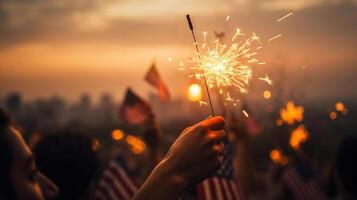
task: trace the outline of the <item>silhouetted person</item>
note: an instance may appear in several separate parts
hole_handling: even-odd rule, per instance
[[[50,180],[37,170],[34,156],[22,137],[20,133],[16,128],[8,115],[0,108],[0,200],[43,200],[47,197],[53,197],[58,193],[58,189]]]
[[[58,133],[45,136],[37,145],[34,150],[37,157],[37,162],[39,169],[58,185],[60,192],[56,199],[67,200],[87,199],[87,195],[94,178],[97,174],[99,162],[96,152],[92,149],[92,139],[88,136],[82,134],[58,132]]]
[[[222,162],[222,155],[225,149],[222,142],[226,135],[223,130],[225,122],[222,117],[215,117],[204,120],[190,127],[186,128],[173,144],[164,158],[153,170],[150,175],[139,189],[133,198],[135,200],[144,200],[148,199],[163,200],[177,199],[182,192],[189,187],[207,178],[215,172],[220,166]],[[11,123],[9,117],[0,109],[0,199],[5,200],[43,200],[45,196],[54,196],[58,191],[53,183],[37,170],[33,154],[24,141],[21,135]]]
[[[350,138],[345,139],[341,144],[338,151],[336,163],[337,173],[339,179],[341,192],[338,199],[344,200],[357,199],[357,138]]]

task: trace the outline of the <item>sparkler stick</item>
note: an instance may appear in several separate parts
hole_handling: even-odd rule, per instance
[[[190,15],[187,14],[186,17],[189,27],[191,31],[195,46],[198,57],[201,66],[201,58],[197,42],[196,37],[194,31],[192,22],[190,18]],[[205,75],[203,72],[203,77],[207,94],[211,111],[212,116],[215,116],[213,108],[210,94],[208,86]]]

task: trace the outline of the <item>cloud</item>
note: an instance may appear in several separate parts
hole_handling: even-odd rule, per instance
[[[269,10],[299,10],[312,7],[319,6],[337,5],[343,3],[351,3],[351,5],[356,5],[357,0],[261,0],[259,3],[262,9]]]

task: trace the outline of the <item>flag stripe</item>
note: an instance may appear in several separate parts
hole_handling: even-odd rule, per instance
[[[103,181],[99,183],[99,186],[103,188],[103,190],[104,188],[107,195],[110,198],[108,199],[115,200],[120,200],[119,198],[121,197],[116,196],[118,195],[114,193],[113,189],[114,188],[105,181]]]
[[[114,171],[108,170],[105,174],[104,179],[110,184],[117,194],[117,196],[119,196],[123,198],[124,199],[129,199],[130,197],[130,195],[125,187],[125,183],[123,183],[122,179],[121,181],[121,177],[116,175]],[[111,178],[114,177],[116,178]]]
[[[219,182],[218,178],[213,178],[213,181],[216,193],[217,200],[221,200],[225,199],[223,198],[223,194],[221,188],[221,184]]]
[[[298,172],[295,167],[291,167],[287,169],[286,169],[282,177],[283,182],[285,183],[292,193],[292,195],[296,198],[294,199],[299,199],[303,200],[304,199],[308,199],[315,200],[324,199],[324,196],[321,191],[320,187],[315,178],[305,181],[302,177]]]
[[[112,178],[115,175],[108,171],[104,174],[103,181],[104,181],[109,184],[109,185],[119,199],[128,199],[130,198],[128,193],[127,193],[123,187],[123,184],[118,181],[120,180]]]
[[[224,191],[225,198],[228,200],[232,200],[232,195],[231,195],[232,193],[229,189],[227,182],[227,180],[220,180],[222,184]]]
[[[231,189],[232,190],[235,197],[235,199],[241,199],[243,198],[240,198],[240,194],[239,196],[238,194],[235,183],[233,182],[235,181],[229,181],[229,185]]]
[[[117,165],[113,163],[112,162],[111,166],[114,170],[114,171],[120,179],[120,180],[122,179],[123,184],[126,188],[130,195],[134,195],[137,190],[137,188],[131,179],[125,174],[124,170]]]
[[[98,183],[97,187],[94,190],[95,198],[99,200],[128,200],[132,198],[137,190],[137,188],[133,180],[128,175],[127,171],[118,164],[119,160],[112,160],[109,164]]]
[[[205,194],[206,200],[212,200],[212,196],[210,188],[209,180],[205,180],[203,183],[204,192]]]

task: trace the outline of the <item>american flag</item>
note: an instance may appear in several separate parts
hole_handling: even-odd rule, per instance
[[[170,95],[167,87],[163,80],[161,78],[156,68],[156,66],[155,62],[153,62],[148,72],[146,73],[145,78],[145,79],[147,82],[158,90],[160,99],[162,102],[166,102],[169,101],[170,97]]]
[[[124,101],[121,107],[120,106],[119,117],[126,123],[135,125],[140,124],[146,121],[151,113],[151,109],[149,105],[129,88],[128,88],[125,96]]]
[[[311,174],[306,168],[300,165],[301,166],[294,167],[296,166],[290,166],[285,169],[282,175],[282,181],[290,191],[293,198],[293,199],[300,200],[320,200],[325,199],[324,195],[322,192],[321,188],[318,183],[316,177]]]
[[[132,198],[138,189],[138,185],[136,182],[136,177],[135,172],[131,172],[126,166],[123,157],[119,156],[111,161],[106,169],[105,169],[94,190],[94,200],[128,200]]]
[[[226,140],[225,143],[226,148],[223,154],[224,159],[222,164],[219,170],[212,176],[201,183],[197,185],[198,193],[198,199],[201,200],[244,200],[245,198],[242,192],[238,181],[234,177],[233,173],[232,158],[232,150],[228,140]]]

